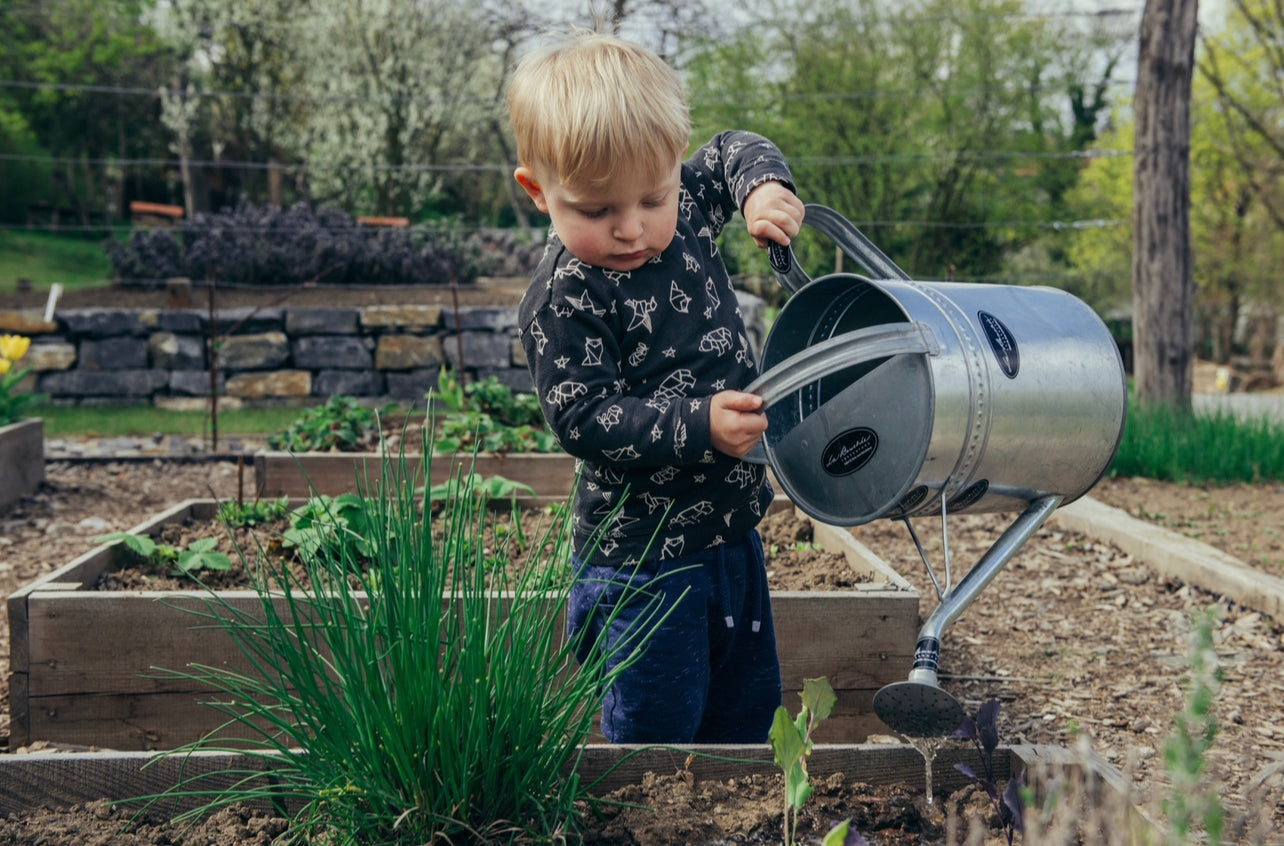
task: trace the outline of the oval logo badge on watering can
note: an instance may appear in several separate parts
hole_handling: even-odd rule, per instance
[[[988,480],[983,479],[973,484],[957,495],[949,502],[947,508],[952,511],[958,511],[966,508],[981,500],[988,491]]]
[[[978,319],[1001,370],[1010,379],[1015,379],[1020,369],[1020,358],[1019,349],[1015,338],[1007,326],[991,313],[982,310],[977,313]]]
[[[858,427],[844,431],[831,440],[824,449],[821,458],[823,469],[832,476],[842,476],[850,474],[862,468],[874,455],[878,447],[878,437],[875,431],[866,427]]]
[[[906,514],[920,505],[926,498],[928,493],[928,489],[926,485],[918,485],[907,493],[898,504],[897,508],[902,515]]]

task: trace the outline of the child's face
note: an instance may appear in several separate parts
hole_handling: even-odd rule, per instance
[[[680,160],[657,179],[640,174],[626,176],[603,188],[579,189],[561,184],[555,173],[521,167],[515,173],[516,179],[532,198],[540,211],[549,215],[561,241],[575,257],[589,264],[615,271],[635,271],[668,247],[675,234],[680,190]]]

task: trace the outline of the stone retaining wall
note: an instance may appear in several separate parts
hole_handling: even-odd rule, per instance
[[[517,307],[464,307],[457,310],[435,306],[380,305],[357,308],[276,308],[223,310],[215,313],[215,335],[234,329],[210,354],[211,321],[208,312],[195,309],[84,309],[57,312],[53,331],[33,335],[33,343],[23,363],[34,370],[32,390],[49,395],[52,402],[67,405],[151,404],[169,408],[203,408],[211,391],[211,363],[219,397],[227,398],[224,407],[310,406],[340,394],[376,403],[420,401],[436,383],[442,365],[480,379],[492,375],[518,392],[532,389],[524,352],[516,336]],[[752,294],[739,295],[753,341],[761,349],[764,303]]]

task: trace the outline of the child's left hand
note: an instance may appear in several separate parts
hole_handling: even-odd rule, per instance
[[[763,400],[758,395],[731,390],[724,390],[712,396],[710,407],[710,431],[712,443],[715,449],[733,457],[742,458],[749,453],[760,440],[767,427],[766,416],[762,414]]]
[[[749,233],[760,248],[766,248],[771,241],[787,247],[800,230],[805,214],[805,206],[795,194],[778,181],[768,181],[754,189],[747,197],[742,212]]]

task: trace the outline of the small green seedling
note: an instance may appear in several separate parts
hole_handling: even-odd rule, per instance
[[[219,517],[227,525],[234,528],[249,527],[282,519],[290,513],[288,496],[273,500],[258,500],[247,503],[225,502],[219,505]]]
[[[297,547],[304,555],[314,555],[324,550],[337,555],[352,555],[369,559],[381,545],[387,542],[386,532],[371,524],[362,496],[349,493],[336,496],[322,495],[315,496],[290,512],[290,527],[282,535],[285,547]]]
[[[784,846],[794,846],[798,813],[813,791],[808,779],[807,760],[814,746],[811,736],[816,725],[829,716],[836,702],[836,696],[826,678],[805,679],[801,694],[802,706],[796,718],[791,718],[787,710],[782,706],[777,709],[769,735],[769,739],[776,765],[783,771],[785,782]]]
[[[844,820],[828,832],[822,841],[822,846],[868,846],[866,839],[858,832],[850,829],[850,820]]]
[[[125,532],[115,532],[96,538],[96,543],[120,542],[129,550],[152,565],[160,567],[173,566],[175,574],[190,574],[198,570],[229,571],[233,565],[226,554],[215,551],[218,541],[214,538],[206,538],[195,541],[185,550],[164,544],[158,544],[152,537]]]
[[[186,550],[179,552],[177,560],[177,570],[186,574],[198,570],[227,571],[231,569],[231,560],[226,554],[215,551],[217,544],[217,538],[204,538],[193,542]]]
[[[323,405],[309,409],[283,432],[267,437],[268,448],[292,452],[337,451],[358,451],[370,448],[377,444],[381,436],[380,415],[376,410],[364,407],[351,397],[334,396]],[[391,407],[386,407],[384,413],[391,413]]]
[[[537,397],[528,393],[517,393],[493,376],[462,386],[453,373],[444,368],[439,372],[438,387],[429,394],[430,400],[447,408],[449,412],[438,421],[433,450],[440,453],[465,453],[475,449],[484,452],[502,453],[517,452],[551,453],[560,451],[560,447],[546,424]]]
[[[492,501],[510,499],[522,495],[534,496],[535,491],[530,486],[499,476],[481,477],[471,472],[466,476],[461,476],[429,488],[427,493],[430,503],[443,503],[460,496],[467,492],[471,495],[484,498]]]

